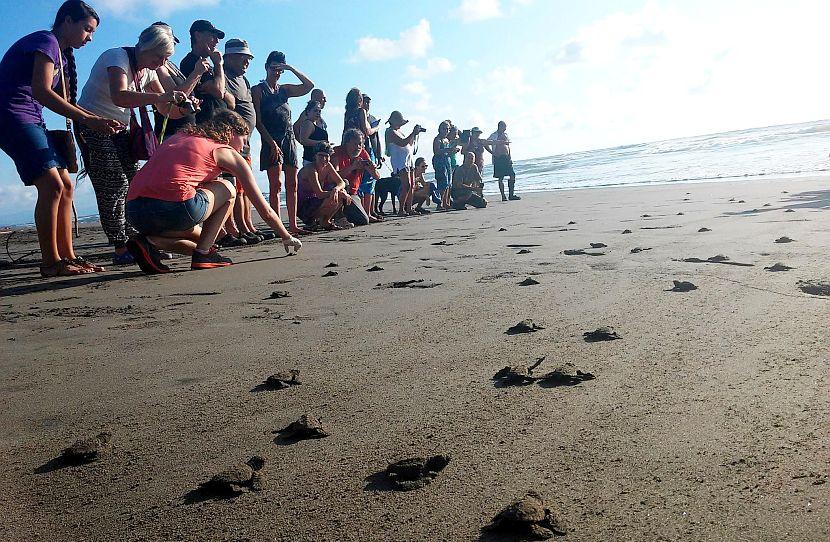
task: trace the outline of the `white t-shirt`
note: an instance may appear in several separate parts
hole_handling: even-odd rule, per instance
[[[125,124],[129,124],[130,114],[130,109],[116,106],[112,101],[110,92],[108,68],[115,67],[122,69],[127,75],[128,83],[127,90],[136,91],[133,73],[130,68],[128,53],[121,47],[107,50],[98,58],[93,67],[88,80],[84,86],[78,104],[82,107],[100,116],[116,120]],[[149,83],[154,80],[158,80],[155,70],[141,69],[139,73],[140,91],[144,91]]]

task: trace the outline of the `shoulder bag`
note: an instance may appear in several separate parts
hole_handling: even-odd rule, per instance
[[[66,118],[66,129],[54,130],[47,130],[47,136],[51,146],[56,153],[63,158],[69,173],[77,173],[79,169],[77,157],[75,141],[73,136],[71,119]],[[68,102],[64,73],[62,53],[59,48],[58,52],[60,68],[60,76],[62,88],[62,97]]]
[[[157,146],[157,142],[151,126],[149,116],[145,106],[139,106],[139,113],[142,122],[139,123],[136,116],[134,107],[130,111],[129,135],[130,143],[130,154],[133,160],[138,161],[145,161],[149,159],[155,151]],[[123,47],[129,57],[130,68],[133,73],[133,78],[137,92],[143,92],[140,82],[135,59],[134,48]]]

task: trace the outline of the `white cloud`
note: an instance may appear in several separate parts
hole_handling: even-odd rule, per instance
[[[432,94],[422,81],[414,81],[403,84],[401,88],[406,93],[412,95],[415,101],[412,105],[415,110],[422,112],[432,109],[431,102]]]
[[[500,0],[463,0],[457,10],[458,16],[465,22],[475,22],[499,17],[503,15]]]
[[[202,6],[213,6],[219,4],[220,0],[96,0],[95,6],[103,11],[122,16],[131,16],[138,12],[155,14],[153,16],[164,17],[176,11]]]
[[[359,38],[356,43],[358,49],[352,56],[351,61],[376,61],[387,60],[404,57],[413,58],[421,58],[425,56],[433,44],[429,20],[421,19],[419,23],[413,27],[404,30],[399,33],[398,39],[382,38],[370,36]]]
[[[473,87],[475,94],[482,96],[486,96],[493,107],[508,106],[516,106],[523,97],[535,91],[535,87],[527,81],[526,73],[522,68],[515,66],[500,66],[493,69],[481,77],[475,80]]]
[[[442,57],[435,57],[427,60],[426,65],[422,68],[412,65],[408,66],[407,71],[408,76],[418,79],[424,79],[438,75],[452,72],[454,70],[454,66],[450,60]]]

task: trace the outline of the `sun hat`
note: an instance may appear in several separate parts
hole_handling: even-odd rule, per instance
[[[225,54],[242,54],[248,56],[253,60],[254,56],[250,50],[247,41],[237,38],[233,38],[228,40],[225,44]]]
[[[388,124],[392,124],[393,120],[398,124],[403,125],[409,122],[408,120],[404,119],[403,115],[399,111],[395,110],[390,114],[389,119],[385,122]]]

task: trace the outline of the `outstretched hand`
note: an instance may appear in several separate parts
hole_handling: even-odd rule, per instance
[[[291,254],[292,247],[295,254],[302,248],[302,242],[298,239],[290,235],[287,239],[283,239],[283,245],[286,253]]]

